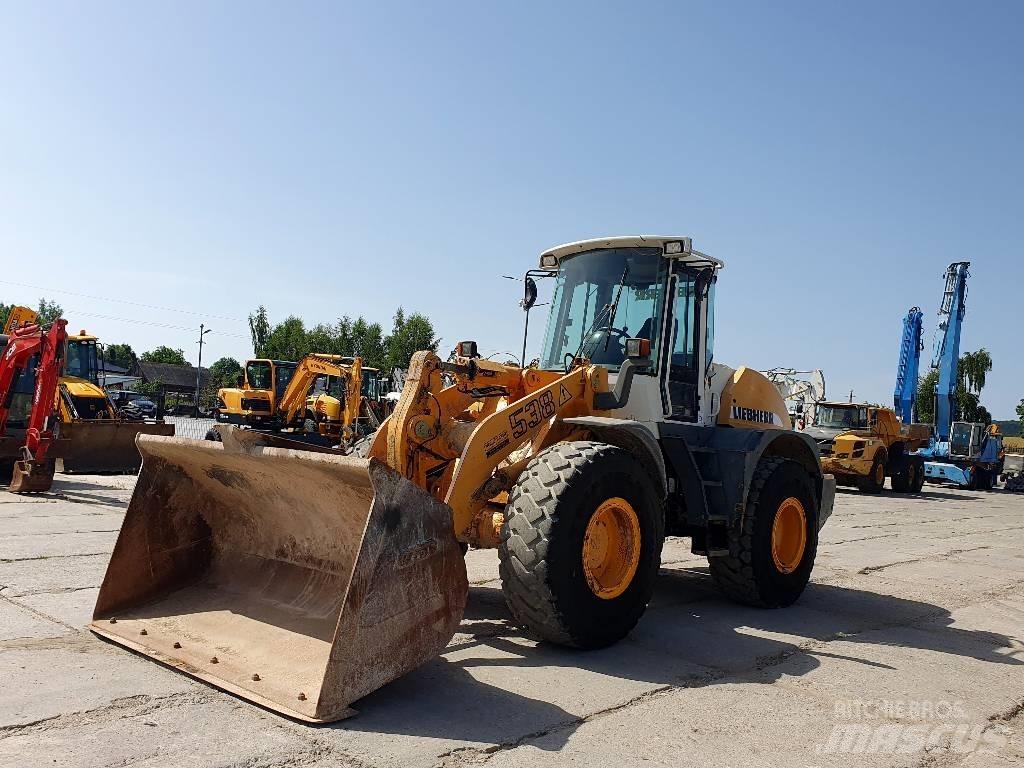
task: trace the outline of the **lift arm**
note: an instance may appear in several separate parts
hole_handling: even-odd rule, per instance
[[[938,336],[935,343],[931,367],[939,371],[939,379],[935,393],[935,424],[937,441],[948,441],[955,407],[955,393],[958,377],[958,366],[961,331],[966,308],[967,283],[969,262],[956,262],[949,265],[945,275],[946,283],[939,314]]]
[[[915,421],[916,401],[921,354],[923,347],[922,339],[923,313],[919,307],[912,307],[903,321],[903,334],[901,342],[896,383],[894,394],[894,404],[897,415],[905,425]]]

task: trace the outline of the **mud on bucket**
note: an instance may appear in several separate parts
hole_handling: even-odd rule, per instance
[[[450,509],[377,460],[291,450],[140,435],[142,469],[98,597],[91,628],[100,635],[242,697],[292,717],[313,721],[332,721],[352,714],[349,704],[437,655],[451,639],[462,617],[468,589],[464,562],[453,534]]]

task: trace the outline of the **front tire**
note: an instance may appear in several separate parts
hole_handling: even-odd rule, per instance
[[[633,629],[650,601],[658,571],[664,534],[663,500],[656,484],[638,460],[625,450],[602,443],[582,441],[553,445],[531,461],[510,494],[499,544],[500,566],[503,593],[515,621],[540,640],[586,649],[601,648],[620,640]]]
[[[782,607],[790,605],[799,598],[808,583],[816,555],[818,504],[812,477],[801,464],[781,457],[763,457],[756,467],[743,518],[729,531],[729,555],[709,557],[710,573],[725,595],[738,602],[759,607]]]
[[[885,480],[886,455],[884,450],[878,450],[874,457],[868,476],[859,479],[858,486],[862,492],[874,494],[882,492]]]

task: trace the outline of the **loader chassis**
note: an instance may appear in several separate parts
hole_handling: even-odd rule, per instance
[[[790,430],[784,401],[770,381],[755,371],[711,363],[714,277],[721,263],[693,250],[686,238],[625,237],[563,245],[541,256],[541,268],[559,273],[541,366],[504,365],[477,356],[475,342],[462,342],[448,361],[429,350],[413,354],[400,399],[373,439],[367,458],[267,447],[252,430],[228,429],[222,442],[139,438],[145,462],[97,600],[92,629],[99,634],[275,710],[316,722],[349,716],[353,700],[404,674],[442,649],[459,624],[469,591],[462,552],[468,547],[497,548],[503,593],[514,620],[535,638],[584,649],[610,645],[632,631],[655,590],[665,532],[693,537],[693,550],[707,555],[713,579],[727,595],[748,605],[788,606],[802,594],[814,563],[818,531],[831,511],[835,483],[822,473],[815,443]]]

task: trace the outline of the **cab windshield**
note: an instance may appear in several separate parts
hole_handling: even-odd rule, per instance
[[[863,429],[868,427],[867,407],[852,405],[818,405],[815,413],[814,426],[829,429]]]
[[[67,352],[65,370],[67,376],[85,379],[98,384],[98,363],[97,346],[95,340],[69,340],[67,344]]]
[[[542,369],[563,370],[570,358],[580,355],[614,372],[618,371],[625,359],[625,342],[627,338],[645,338],[651,341],[652,359],[657,359],[662,309],[670,261],[662,257],[660,247],[629,247],[592,250],[561,259],[553,296],[541,361]],[[617,307],[611,307],[619,295]]]

